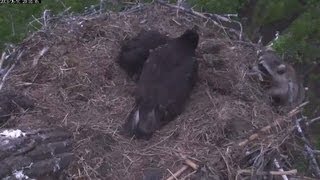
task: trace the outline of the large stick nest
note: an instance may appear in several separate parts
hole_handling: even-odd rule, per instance
[[[37,102],[37,109],[11,119],[4,127],[34,128],[57,125],[69,128],[73,133],[76,143],[74,150],[76,158],[66,173],[72,178],[133,179],[141,179],[146,169],[157,168],[163,171],[163,177],[169,177],[174,172],[181,168],[185,156],[200,165],[206,165],[208,175],[214,179],[233,179],[243,164],[250,166],[242,162],[248,152],[256,147],[262,149],[266,147],[277,147],[277,138],[282,132],[280,127],[275,132],[267,134],[241,146],[237,145],[263,127],[273,123],[275,118],[282,118],[273,111],[266,97],[246,74],[248,66],[256,61],[256,52],[254,48],[230,39],[224,30],[216,27],[213,23],[205,19],[181,12],[159,5],[149,5],[137,11],[104,14],[92,16],[69,16],[47,26],[45,31],[35,33],[23,42],[24,52],[21,58],[19,65],[14,68],[7,80],[4,89],[21,93],[29,97]],[[122,43],[126,38],[133,37],[142,29],[152,29],[157,30],[171,37],[177,37],[188,28],[192,28],[195,24],[199,26],[200,42],[197,51],[197,58],[199,62],[199,79],[183,113],[173,121],[160,130],[148,141],[132,139],[119,135],[118,131],[133,106],[134,101],[133,94],[135,87],[135,83],[129,80],[123,70],[115,63]],[[42,57],[38,58],[40,53],[46,47],[50,47]],[[182,177],[193,172],[189,169]]]

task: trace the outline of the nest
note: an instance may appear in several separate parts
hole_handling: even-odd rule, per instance
[[[255,62],[257,58],[255,48],[237,40],[232,40],[224,29],[219,28],[211,21],[158,4],[144,5],[138,9],[117,13],[112,12],[93,16],[68,16],[60,19],[28,38],[20,45],[24,50],[19,62],[7,78],[4,90],[24,94],[36,102],[36,109],[8,120],[4,127],[15,127],[27,129],[41,127],[62,126],[68,128],[73,134],[75,142],[74,151],[76,158],[65,172],[71,179],[140,179],[156,168],[165,179],[181,168],[187,158],[201,167],[197,171],[188,168],[180,175],[186,179],[198,179],[205,176],[209,179],[231,179],[253,174],[260,168],[264,169],[274,156],[272,152],[276,151],[287,132],[281,128],[288,121],[286,117],[275,113],[268,100],[256,84],[246,75],[247,67]],[[183,113],[156,133],[149,141],[132,139],[118,135],[119,129],[126,119],[134,103],[133,94],[136,84],[129,79],[121,68],[115,63],[122,43],[126,39],[134,36],[142,29],[153,29],[172,37],[176,37],[195,25],[199,26],[200,41],[197,50],[197,57],[199,64],[199,79]],[[253,172],[241,171],[248,167]]]

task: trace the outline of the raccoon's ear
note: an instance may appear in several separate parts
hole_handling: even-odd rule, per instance
[[[284,64],[280,64],[277,68],[276,72],[281,75],[285,73],[287,68],[288,67]]]

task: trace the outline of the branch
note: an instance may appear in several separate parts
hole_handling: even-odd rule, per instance
[[[268,171],[270,172],[263,171],[259,171],[255,173],[258,175],[273,175],[277,176],[288,175],[292,175],[297,174],[297,170],[295,169],[287,171]],[[238,175],[242,174],[246,174],[251,175],[253,172],[253,170],[243,169],[245,170],[238,170]]]
[[[179,177],[182,173],[188,169],[188,167],[190,167],[195,170],[197,170],[199,167],[199,165],[198,165],[189,159],[186,159],[185,162],[186,166],[185,164],[184,166],[174,173],[172,174],[171,172],[171,176],[165,180],[173,180],[178,178],[176,177]]]
[[[6,53],[5,50],[2,54],[0,61],[0,70],[4,69],[3,68],[2,66],[3,66],[4,61],[6,58],[5,59],[6,55]]]
[[[172,180],[177,179],[177,177],[181,175],[184,171],[188,169],[189,166],[185,165],[183,167],[178,170],[178,171],[173,174],[168,178],[165,180]]]
[[[32,66],[35,67],[38,63],[39,59],[49,50],[49,47],[47,46],[43,48],[33,60]]]
[[[317,117],[308,121],[309,122],[306,122],[307,127],[308,126],[319,120],[320,120],[320,116],[318,117]]]
[[[245,140],[244,140],[239,143],[238,142],[238,146],[244,146],[250,142],[254,140],[255,140],[260,137],[262,133],[265,133],[274,127],[279,125],[280,124],[284,122],[290,118],[291,118],[295,115],[300,112],[299,109],[301,105],[299,106],[288,113],[287,117],[278,119],[276,119],[273,123],[262,128],[256,133],[255,133],[250,136]]]
[[[277,159],[274,159],[274,163],[277,168],[280,172],[284,172],[283,167],[282,169]],[[283,175],[285,174],[281,175],[284,180],[288,180],[288,179],[287,175]]]
[[[145,4],[139,3],[137,5],[133,6],[129,9],[125,11],[119,13],[121,13],[128,14],[136,12],[141,10],[146,7]]]
[[[43,13],[43,18],[42,16],[43,20],[43,24],[44,28],[47,28],[47,25],[50,18],[48,12],[50,12],[50,10],[45,9]]]
[[[217,26],[225,31],[226,30],[227,30],[231,33],[233,33],[240,37],[239,38],[241,41],[242,37],[242,26],[240,22],[239,22],[223,16],[222,15],[207,13],[202,13],[195,11],[192,9],[187,9],[183,7],[174,5],[173,4],[169,4],[160,0],[155,0],[155,2],[161,5],[176,9],[181,10],[186,13],[188,13],[192,15],[200,17],[204,19],[209,20],[215,24]],[[221,21],[224,22],[230,23],[234,23],[238,24],[240,28],[240,32],[232,28],[226,27],[222,25]]]
[[[105,0],[100,0],[99,8],[100,14],[102,14],[105,8]]]
[[[13,64],[4,75],[2,79],[1,78],[0,87],[0,92],[3,87],[5,81],[7,77],[12,70],[15,66],[15,64]]]
[[[10,60],[10,58],[12,62],[11,63],[13,64],[9,64],[8,67],[11,67],[7,70],[4,70],[4,74],[5,73],[0,81],[0,92],[1,90],[2,89],[6,79],[9,74],[13,69],[17,63],[21,59],[21,55],[22,56],[24,52],[23,48],[25,47],[21,46],[23,47],[19,47],[18,50],[16,50],[14,49],[12,53],[7,56],[8,57],[3,59],[6,60]]]
[[[300,121],[301,120],[297,119],[295,121],[296,128],[299,134],[301,139],[304,143],[304,147],[307,154],[309,158],[311,167],[312,167],[314,171],[317,178],[320,178],[320,169],[313,150],[310,146],[309,144],[310,144],[305,135],[300,125]]]

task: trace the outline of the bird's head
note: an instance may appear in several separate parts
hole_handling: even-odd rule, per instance
[[[192,48],[196,49],[198,45],[199,40],[199,36],[197,32],[198,28],[199,27],[195,26],[191,29],[187,29],[180,37],[180,39],[181,39],[187,43],[189,43],[192,47]]]

